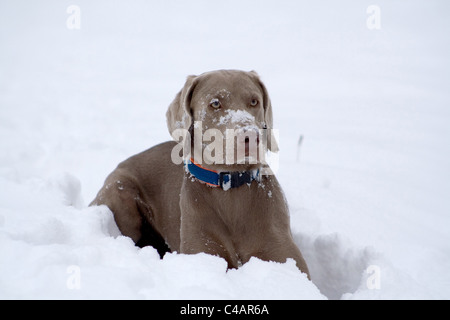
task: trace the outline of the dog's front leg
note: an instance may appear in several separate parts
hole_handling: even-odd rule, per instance
[[[189,208],[184,206],[181,213],[180,244],[180,251],[184,254],[189,254],[206,253],[224,258],[228,264],[228,268],[238,268],[240,264],[240,259],[235,251],[232,243],[226,235],[226,228],[221,227],[221,222],[216,220],[214,217],[214,213],[208,214],[204,212],[193,211]]]
[[[308,279],[311,279],[310,276],[308,267],[305,260],[302,255],[300,251],[290,236],[288,237],[272,237],[268,236],[266,243],[262,246],[262,250],[253,255],[265,261],[273,261],[283,263],[289,258],[294,259],[299,270],[307,275]]]

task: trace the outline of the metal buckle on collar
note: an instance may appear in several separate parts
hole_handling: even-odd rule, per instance
[[[220,172],[219,175],[219,186],[223,188],[225,190],[227,190],[233,187],[232,184],[232,177],[233,175],[229,172]]]
[[[248,172],[220,172],[219,175],[219,185],[225,190],[229,190],[227,189],[239,187],[246,183],[249,184],[256,178],[251,174]]]

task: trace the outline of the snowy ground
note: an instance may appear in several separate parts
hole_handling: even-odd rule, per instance
[[[280,1],[131,1],[24,1],[2,0],[0,8],[0,298],[116,298],[159,299],[171,298],[238,299],[357,299],[450,298],[450,94],[450,37],[450,4],[446,0],[416,1]],[[276,127],[280,130],[279,178],[290,204],[293,236],[306,257],[312,276],[312,283],[296,269],[292,261],[280,265],[254,259],[239,269],[226,272],[225,261],[205,254],[190,256],[170,253],[161,261],[153,248],[136,249],[130,239],[120,236],[108,209],[87,207],[107,176],[121,160],[170,138],[165,125],[165,110],[183,84],[187,75],[223,68],[257,70],[271,93]],[[67,29],[68,7],[74,4],[80,9],[80,29]],[[380,9],[381,29],[369,30],[366,22],[373,14],[366,9],[375,4]],[[300,150],[296,147],[301,134],[304,138]]]

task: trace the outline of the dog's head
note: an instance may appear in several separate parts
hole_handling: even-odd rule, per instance
[[[178,140],[180,130],[184,132],[183,138],[192,151],[190,156],[198,163],[211,167],[217,170],[232,171],[241,171],[260,166],[264,161],[263,156],[267,148],[273,152],[277,152],[278,148],[275,140],[272,135],[273,123],[271,102],[266,88],[255,71],[246,72],[233,70],[219,70],[205,73],[199,76],[189,76],[183,88],[177,95],[167,111],[167,122],[169,131],[174,138]]]

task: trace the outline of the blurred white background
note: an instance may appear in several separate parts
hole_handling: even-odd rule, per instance
[[[166,108],[182,87],[187,76],[217,69],[257,70],[268,88],[274,108],[275,127],[280,130],[280,179],[291,207],[294,234],[307,253],[313,267],[320,264],[314,252],[343,254],[338,269],[345,270],[345,250],[334,252],[331,242],[321,251],[314,251],[314,240],[333,232],[351,242],[344,249],[372,246],[397,268],[427,289],[426,297],[449,297],[445,282],[450,264],[449,229],[450,153],[450,36],[450,3],[446,1],[280,1],[86,1],[47,1],[1,0],[0,5],[0,168],[1,187],[0,226],[10,234],[21,233],[10,224],[19,215],[32,219],[35,212],[52,211],[27,200],[26,192],[66,174],[73,178],[62,181],[75,188],[75,196],[84,206],[93,198],[108,173],[125,158],[170,138],[165,123]],[[345,271],[337,275],[342,288],[330,288],[325,283],[330,269],[316,273],[316,283],[330,298],[358,288],[360,276],[345,290]],[[370,259],[362,260],[362,251],[357,251],[355,260],[364,268]],[[299,136],[304,135],[299,161],[295,161]],[[372,4],[379,8],[379,17],[367,10]],[[380,28],[368,28],[375,17],[380,23]],[[66,10],[74,4],[80,13]],[[6,250],[15,246],[4,242]],[[51,232],[40,228],[36,232]]]

